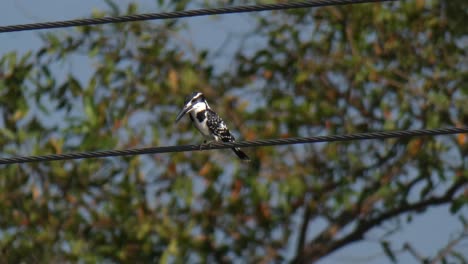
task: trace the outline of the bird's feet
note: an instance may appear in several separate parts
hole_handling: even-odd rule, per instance
[[[211,144],[215,141],[208,141],[204,140],[204,141],[200,146],[200,150],[204,149],[202,148],[207,148],[211,146]]]

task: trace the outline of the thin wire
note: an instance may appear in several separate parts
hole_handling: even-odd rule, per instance
[[[113,23],[130,22],[148,20],[169,19],[200,16],[236,13],[242,13],[264,11],[291,9],[336,5],[339,5],[374,2],[397,1],[398,0],[308,0],[310,1],[291,2],[285,3],[267,4],[251,5],[216,8],[202,9],[181,11],[157,13],[140,14],[114,17],[92,18],[40,23],[24,24],[5,26],[0,27],[0,33],[20,31],[70,27]]]
[[[468,133],[468,127],[452,128],[431,129],[392,131],[388,131],[340,135],[290,138],[234,142],[232,143],[216,142],[209,144],[155,147],[121,150],[96,151],[64,154],[57,154],[38,156],[25,156],[6,158],[0,158],[0,164],[15,164],[33,162],[41,162],[62,160],[83,159],[104,157],[125,156],[146,154],[167,153],[176,152],[195,151],[217,149],[223,149],[235,147],[256,147],[282,145],[344,141],[376,139],[401,138],[419,136],[430,136],[451,134]]]

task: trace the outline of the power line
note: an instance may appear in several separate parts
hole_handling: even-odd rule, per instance
[[[419,136],[430,136],[450,134],[468,133],[468,126],[461,128],[451,128],[431,129],[411,130],[375,132],[344,135],[318,136],[314,137],[302,137],[278,139],[272,139],[235,142],[231,143],[215,142],[208,145],[188,145],[174,146],[154,147],[133,149],[83,152],[77,153],[44,155],[40,156],[25,156],[6,158],[0,158],[0,164],[14,164],[34,162],[41,162],[62,160],[83,159],[105,157],[124,156],[148,154],[180,152],[219,149],[223,149],[235,147],[255,147],[283,145],[328,142],[347,141],[377,139],[400,138]]]
[[[102,24],[140,21],[147,20],[169,19],[190,17],[211,15],[215,15],[235,13],[241,13],[289,9],[306,8],[335,5],[340,5],[360,3],[380,2],[391,1],[398,1],[396,0],[309,0],[309,1],[269,4],[249,5],[228,7],[191,10],[157,13],[152,13],[131,15],[115,17],[91,18],[39,23],[13,25],[0,27],[0,33],[33,30],[70,27],[77,26],[95,25]]]

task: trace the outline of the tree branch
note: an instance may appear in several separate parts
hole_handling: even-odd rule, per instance
[[[304,260],[311,262],[316,260],[348,244],[362,239],[367,231],[376,226],[389,219],[397,216],[401,214],[421,210],[429,206],[439,205],[450,202],[453,198],[457,191],[467,183],[467,179],[461,179],[453,184],[446,192],[444,195],[430,198],[411,204],[407,204],[388,211],[372,219],[360,221],[354,231],[341,239],[334,241],[333,242],[331,237],[326,237],[323,233],[318,237],[306,245],[302,254]],[[324,244],[328,242],[328,245]]]
[[[423,263],[427,263],[428,261],[428,259],[424,257],[415,250],[411,244],[407,243],[406,242],[403,246],[403,250],[406,250],[420,262]]]
[[[442,263],[442,261],[447,255],[451,253],[452,249],[460,242],[468,236],[468,226],[465,226],[465,227],[462,233],[455,239],[454,239],[447,244],[443,250],[439,252],[439,254],[429,263],[431,264]]]
[[[311,211],[310,207],[308,203],[305,203],[305,206],[304,213],[300,229],[297,248],[296,249],[296,255],[295,259],[292,263],[303,263],[303,250],[306,238],[307,231],[309,224],[311,215]]]

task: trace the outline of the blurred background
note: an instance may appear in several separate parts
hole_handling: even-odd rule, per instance
[[[414,0],[268,12],[140,22],[0,34],[0,144],[3,157],[201,143],[203,139],[186,117],[177,124],[173,122],[187,95],[194,91],[203,92],[212,108],[221,115],[238,140],[245,140],[343,134],[387,130],[458,127],[468,124],[468,26],[468,2],[461,0]],[[468,261],[468,140],[465,134],[448,136],[298,145],[244,149],[253,162],[242,164],[230,150],[220,150],[0,166],[0,252],[2,261],[9,263],[115,263],[126,262],[197,263],[201,262],[242,263],[440,263],[463,263]],[[22,0],[1,3],[0,26],[92,17],[112,16],[273,2],[277,1],[173,1],[155,0],[97,1]]]

